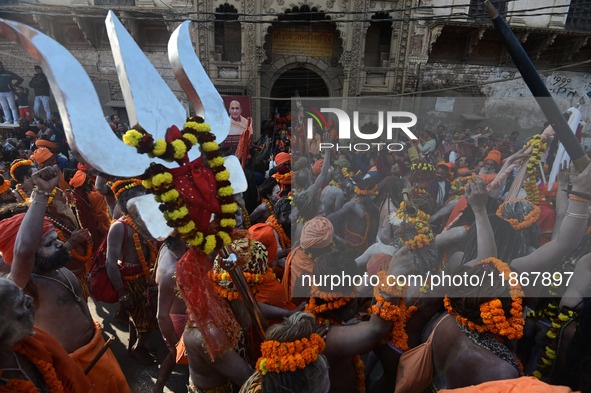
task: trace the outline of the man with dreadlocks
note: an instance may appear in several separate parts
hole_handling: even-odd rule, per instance
[[[356,196],[350,201],[343,205],[341,209],[327,217],[333,224],[336,229],[336,233],[344,238],[345,242],[354,250],[354,256],[356,257],[362,254],[373,241],[376,237],[379,215],[378,209],[373,200],[374,196],[377,195],[377,184],[373,176],[363,180],[355,190]]]
[[[118,206],[125,215],[112,224],[107,235],[107,252],[105,264],[109,278],[118,295],[120,304],[120,312],[125,316],[129,311],[129,324],[130,338],[128,350],[130,354],[136,357],[145,364],[151,364],[156,361],[155,357],[149,352],[145,345],[148,333],[157,328],[156,309],[156,302],[151,270],[157,258],[157,249],[145,236],[129,214],[127,207],[127,203],[131,198],[144,195],[146,191],[139,179],[130,179],[116,181],[112,187]]]
[[[3,177],[5,176],[0,175],[0,206],[10,204],[16,202],[16,197],[11,187],[11,182]]]

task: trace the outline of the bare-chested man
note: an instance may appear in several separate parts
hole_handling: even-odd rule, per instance
[[[107,250],[106,267],[109,278],[118,294],[120,305],[119,313],[123,321],[129,312],[130,330],[129,353],[145,364],[153,364],[156,360],[155,356],[148,351],[145,344],[149,332],[157,328],[156,311],[156,289],[151,278],[151,270],[157,258],[157,251],[154,245],[148,240],[146,233],[140,233],[140,229],[134,222],[127,209],[127,203],[131,198],[145,194],[145,189],[138,179],[118,180],[112,187],[119,208],[125,214],[118,220],[113,222],[109,230],[107,238]]]
[[[7,263],[12,264],[9,277],[20,287],[32,296],[36,315],[35,326],[52,335],[62,346],[79,367],[85,368],[96,353],[104,344],[101,327],[93,321],[79,282],[74,274],[63,266],[70,260],[69,250],[75,245],[71,238],[66,244],[59,240],[58,235],[50,221],[44,218],[49,200],[60,179],[57,166],[49,166],[33,174],[32,178],[37,188],[31,196],[31,204],[26,214],[13,216],[0,222],[0,248]],[[106,352],[88,375],[96,391],[122,392],[126,393],[130,390],[115,358],[111,351]],[[90,234],[83,229],[80,237],[89,240]]]

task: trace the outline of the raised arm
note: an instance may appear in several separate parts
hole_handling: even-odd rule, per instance
[[[486,182],[482,179],[476,176],[476,183],[470,181],[466,188],[465,194],[469,204],[474,212],[477,235],[477,255],[475,260],[467,262],[470,264],[474,264],[484,259],[491,257],[496,257],[497,253],[496,245],[493,232],[486,209],[486,203],[488,199],[488,193],[486,189]]]
[[[569,167],[567,163],[561,163],[560,170],[557,177],[558,187],[556,198],[556,217],[555,224],[553,228],[552,237],[552,241],[558,237],[560,227],[565,216],[568,206],[568,195],[566,191],[568,188],[570,182]]]
[[[532,253],[526,256],[516,259],[511,263],[511,267],[520,272],[541,272],[548,271],[555,265],[571,250],[577,246],[585,234],[589,215],[589,202],[584,202],[576,200],[570,200],[566,214],[558,232],[558,237],[540,247]],[[582,173],[572,180],[573,186],[573,191],[576,191],[587,194],[591,194],[591,165],[588,165]]]
[[[49,197],[59,181],[59,171],[56,166],[51,166],[36,172],[31,176],[37,187],[31,198],[31,204],[23,220],[16,237],[14,249],[13,261],[11,269],[11,278],[19,287],[24,288],[30,279],[31,274],[34,269],[36,252],[42,244],[44,215],[46,210]]]

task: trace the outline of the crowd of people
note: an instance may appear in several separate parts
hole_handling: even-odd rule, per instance
[[[579,172],[563,164],[554,186],[548,187],[556,144],[551,126],[524,141],[517,132],[501,136],[488,127],[449,132],[442,126],[420,133],[419,141],[406,141],[403,152],[361,152],[321,149],[320,141],[338,142],[333,120],[308,141],[290,116],[266,121],[256,142],[246,132],[237,147],[249,188],[241,194],[226,193],[230,182],[208,128],[192,117],[182,131],[183,144],[200,144],[212,176],[203,178],[207,185],[190,192],[167,171],[136,179],[112,178],[77,160],[69,149],[58,113],[32,124],[22,117],[14,135],[2,141],[3,166],[0,187],[0,392],[131,392],[119,360],[105,346],[100,323],[91,316],[88,301],[119,303],[115,318],[130,328],[128,356],[136,362],[161,365],[153,392],[162,392],[176,364],[187,364],[189,392],[416,392],[455,389],[459,391],[590,391],[591,331],[587,290],[591,282],[591,236],[588,229],[591,194],[591,166]],[[153,192],[175,232],[163,241],[155,241],[129,200]],[[139,127],[130,130],[113,114],[112,129],[123,142],[154,155],[181,158],[179,144],[149,140]],[[338,276],[344,272],[377,277],[377,285],[307,283],[306,276]],[[434,285],[431,277],[440,274],[490,276],[490,285]],[[217,216],[215,233],[208,234],[209,215],[182,204],[182,199],[197,199]],[[146,345],[148,336],[160,335],[169,350],[165,358],[158,360]],[[412,275],[423,277],[422,283],[391,284],[390,278]],[[236,258],[238,273],[227,270],[229,257],[218,251],[223,244]],[[538,286],[522,280],[537,273],[548,279]],[[192,258],[201,262],[198,272],[185,263]],[[555,278],[573,276],[568,287]],[[231,153],[233,148],[221,146],[220,155]]]

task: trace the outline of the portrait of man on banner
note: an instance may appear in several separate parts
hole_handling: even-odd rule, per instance
[[[225,146],[236,147],[242,134],[250,127],[252,122],[251,115],[251,106],[250,97],[246,96],[224,96],[223,99],[225,107],[226,107],[231,120],[230,132],[224,144]]]

